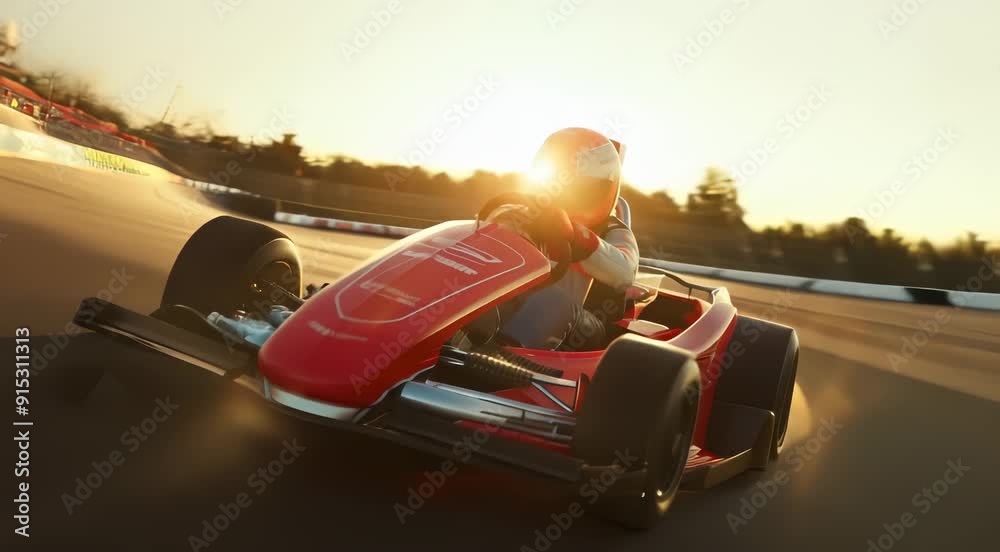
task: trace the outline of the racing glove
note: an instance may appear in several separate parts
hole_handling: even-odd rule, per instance
[[[550,207],[539,212],[538,216],[528,226],[529,232],[539,240],[549,257],[558,262],[579,262],[588,258],[596,251],[600,244],[600,239],[596,234],[581,224],[572,222],[562,208]],[[564,258],[567,253],[566,243],[569,245],[568,251],[569,259]]]

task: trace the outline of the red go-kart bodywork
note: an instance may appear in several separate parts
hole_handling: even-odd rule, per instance
[[[546,285],[552,273],[551,262],[527,239],[502,225],[462,221],[440,224],[395,243],[372,260],[304,300],[293,301],[294,312],[260,348],[231,344],[231,336],[214,339],[211,331],[182,322],[165,292],[165,306],[148,317],[91,298],[76,319],[80,325],[163,352],[237,381],[289,413],[339,428],[355,430],[447,456],[456,454],[454,443],[480,429],[492,436],[476,453],[481,462],[522,469],[574,484],[610,467],[625,448],[642,449],[642,465],[614,468],[621,474],[611,495],[641,503],[651,491],[661,497],[652,514],[611,516],[632,525],[649,526],[649,516],[661,515],[678,487],[703,488],[750,468],[761,468],[776,456],[786,426],[799,344],[792,329],[738,315],[726,289],[698,286],[643,262],[637,284],[626,293],[623,310],[607,321],[611,337],[607,349],[577,352],[523,348],[509,344],[494,347],[495,354],[460,351],[450,345],[457,332],[497,307]],[[443,362],[481,379],[501,374],[514,384],[464,387],[448,381],[441,369]],[[297,253],[283,244],[284,266],[301,275]],[[179,257],[174,272],[180,271],[183,258],[206,241],[196,233]],[[251,265],[284,237],[276,237],[249,254]],[[659,287],[657,278],[680,285],[686,293]],[[658,468],[655,463],[670,465],[679,458],[678,468]],[[230,225],[255,224],[230,218]],[[659,451],[660,442],[673,444]]]

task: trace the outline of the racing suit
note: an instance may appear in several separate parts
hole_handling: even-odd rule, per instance
[[[524,346],[575,351],[595,350],[606,346],[606,325],[616,313],[604,312],[599,305],[596,313],[584,308],[584,303],[595,281],[623,294],[633,284],[638,268],[639,253],[634,233],[616,217],[610,217],[601,227],[590,229],[573,222],[572,246],[576,260],[558,281],[526,296],[521,306],[504,326],[504,332],[518,339]],[[487,220],[494,222],[506,222],[518,229],[523,226],[525,207],[517,205],[504,205],[494,211]],[[551,311],[555,304],[570,305],[569,317],[561,318]]]

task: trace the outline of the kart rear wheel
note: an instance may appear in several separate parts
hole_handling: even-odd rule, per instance
[[[795,330],[789,327],[740,315],[737,319],[727,356],[735,359],[730,366],[723,371],[718,383],[715,400],[723,401],[772,411],[775,416],[774,432],[771,442],[770,459],[776,459],[780,453],[788,427],[797,371],[799,352],[799,342]]]
[[[288,299],[264,282],[272,282],[300,297],[302,293],[302,275],[301,264],[296,247],[286,235],[266,225],[229,216],[220,216],[204,224],[188,240],[177,257],[168,278],[160,306],[184,305],[206,315],[212,312],[230,313],[238,309],[264,316],[273,304],[283,304]]]
[[[592,466],[610,466],[624,459],[638,458],[634,465],[625,467],[630,470],[646,468],[643,491],[632,495],[623,495],[615,492],[614,484],[596,499],[594,507],[600,515],[632,528],[651,528],[666,513],[678,490],[690,450],[700,399],[700,373],[696,363],[688,354],[667,344],[632,335],[627,335],[615,340],[607,350],[584,397],[577,423],[573,446],[574,454]]]

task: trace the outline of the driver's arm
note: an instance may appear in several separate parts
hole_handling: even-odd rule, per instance
[[[579,259],[580,267],[593,278],[617,290],[623,290],[629,287],[634,281],[638,268],[639,251],[634,235],[631,230],[623,225],[617,225],[606,231],[603,239],[593,232],[574,222],[572,240],[575,258]],[[516,231],[524,233],[532,221],[527,208],[521,205],[506,204],[498,207],[488,216],[487,221],[509,225]]]
[[[613,228],[606,233],[603,239],[588,231],[597,242],[592,243],[592,253],[580,262],[581,268],[595,279],[617,290],[624,290],[633,284],[637,273],[639,254],[637,243],[631,230],[623,226]]]

